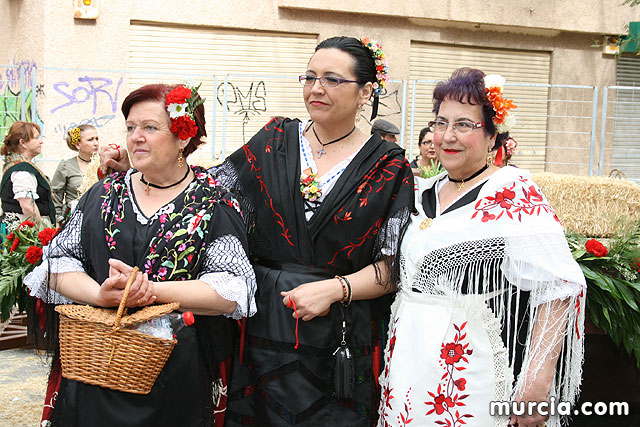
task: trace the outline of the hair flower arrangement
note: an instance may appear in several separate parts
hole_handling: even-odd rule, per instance
[[[369,49],[374,60],[375,61],[377,82],[373,83],[374,94],[379,95],[385,86],[388,79],[388,70],[387,61],[384,53],[381,48],[380,44],[374,40],[371,40],[368,36],[360,40],[365,47]]]
[[[311,169],[307,167],[302,173],[300,179],[300,190],[304,198],[310,201],[310,202],[314,202],[320,198],[322,193],[319,183],[317,174],[313,173]]]
[[[81,137],[81,131],[79,127],[75,127],[72,129],[71,136],[71,141],[72,145],[76,146],[79,144]]]
[[[487,98],[492,105],[493,109],[496,113],[493,121],[499,134],[509,132],[516,123],[515,117],[508,111],[517,107],[511,99],[504,98],[503,91],[503,87],[506,81],[504,77],[496,74],[492,74],[485,76],[484,81]]]
[[[197,125],[194,119],[194,114],[197,107],[201,105],[204,101],[197,92],[201,85],[194,88],[190,88],[183,85],[180,85],[173,89],[166,95],[165,104],[171,120],[171,132],[176,135],[179,139],[184,140],[194,137],[197,133],[198,129]]]

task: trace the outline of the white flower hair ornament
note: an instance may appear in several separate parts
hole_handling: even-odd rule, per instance
[[[486,95],[492,106],[496,114],[493,120],[498,133],[505,133],[510,131],[516,123],[515,116],[508,111],[517,107],[511,99],[504,98],[503,92],[503,88],[506,82],[505,78],[496,74],[492,74],[485,76],[484,80]]]

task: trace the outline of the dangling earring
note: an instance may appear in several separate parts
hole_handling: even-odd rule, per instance
[[[493,151],[489,151],[486,159],[486,163],[487,167],[492,166],[494,162],[494,160]]]
[[[182,168],[184,165],[183,148],[180,148],[178,159],[178,167]]]
[[[364,109],[364,106],[362,105],[360,105],[357,110],[355,117],[355,122],[358,123],[361,119],[362,113]]]

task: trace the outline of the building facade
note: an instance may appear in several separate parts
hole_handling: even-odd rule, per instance
[[[514,133],[519,144],[515,162],[531,169],[584,174],[608,171],[614,161],[615,130],[602,105],[603,88],[617,85],[618,56],[603,52],[604,37],[628,33],[625,25],[640,20],[640,7],[620,6],[621,0],[500,0],[490,3],[473,0],[422,0],[351,2],[332,0],[194,0],[190,1],[138,0],[43,2],[35,0],[0,0],[0,27],[6,29],[0,35],[0,98],[5,103],[0,132],[20,116],[43,124],[46,143],[42,158],[45,170],[52,172],[59,159],[72,156],[62,140],[67,129],[83,122],[95,124],[103,143],[124,143],[123,119],[118,109],[127,92],[147,82],[203,81],[202,92],[207,98],[208,144],[193,158],[203,164],[223,157],[246,141],[271,115],[305,116],[297,75],[302,74],[317,42],[335,35],[368,36],[380,42],[388,58],[392,82],[382,100],[380,115],[400,126],[408,157],[416,154],[417,133],[431,118],[431,94],[434,84],[461,66],[477,67],[488,73],[499,73],[507,77],[506,95],[516,99],[519,124]],[[75,18],[77,11],[98,13],[95,19]]]

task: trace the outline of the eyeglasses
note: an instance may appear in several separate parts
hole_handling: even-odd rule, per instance
[[[417,144],[422,145],[429,145],[434,143],[434,141],[432,140],[423,140],[425,141],[421,141]]]
[[[320,77],[309,75],[300,75],[299,80],[302,85],[312,87],[315,83],[317,79],[323,87],[335,87],[343,83],[359,83],[358,81],[350,80],[332,76]]]
[[[473,122],[465,120],[461,120],[463,121],[458,121],[451,124],[453,131],[459,134],[464,134],[483,127],[485,126],[485,122]],[[431,121],[427,124],[433,131],[441,133],[446,131],[449,126],[449,122],[442,120],[434,120],[436,121]]]

